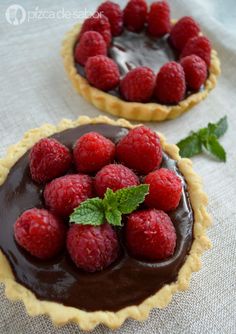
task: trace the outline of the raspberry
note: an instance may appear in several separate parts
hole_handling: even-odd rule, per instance
[[[107,17],[100,13],[98,14],[100,15],[90,17],[85,20],[82,26],[81,31],[79,36],[79,40],[80,40],[83,34],[88,31],[95,31],[101,34],[103,37],[107,45],[108,46],[109,46],[112,38],[111,33],[111,29],[109,21]]]
[[[170,40],[172,44],[177,50],[182,51],[188,40],[198,35],[200,31],[200,28],[197,22],[191,17],[185,16],[187,17],[182,17],[173,27],[171,30],[170,35]]]
[[[84,66],[89,57],[90,57],[98,55],[106,55],[107,53],[107,47],[105,42],[101,34],[95,31],[86,31],[82,36],[79,43],[76,45],[75,52],[75,60],[80,64]]]
[[[40,259],[47,259],[51,258],[57,254],[63,248],[65,240],[66,234],[65,235],[66,230],[65,227],[61,221],[51,213],[49,211],[42,209],[33,208],[24,212],[17,220],[14,225],[14,232],[15,238],[18,244],[26,250],[32,255]]]
[[[129,251],[134,256],[144,260],[162,260],[167,258],[173,255],[175,249],[176,243],[176,232],[172,222],[169,216],[165,212],[158,210],[152,209],[147,210],[137,211],[128,216],[128,221],[125,228],[126,243]]]
[[[152,96],[155,85],[155,76],[152,70],[147,67],[138,67],[128,72],[121,82],[120,86],[120,90],[122,95],[127,101],[136,102],[148,102]]]
[[[85,68],[86,76],[90,84],[101,90],[108,91],[114,88],[119,84],[120,78],[119,70],[117,64],[111,59],[107,57],[103,56],[93,56],[95,57],[90,57],[87,62]]]
[[[155,91],[155,95],[157,99],[160,103],[169,104],[176,104],[180,102],[184,97],[186,89],[185,78],[183,69],[181,65],[173,61],[169,62],[162,66],[157,76],[156,83]]]
[[[191,55],[186,57],[182,58],[180,63],[184,69],[186,82],[187,85],[190,89],[198,91],[202,85],[203,85],[206,80],[207,76],[207,67],[205,61],[196,55]]]
[[[193,54],[198,56],[204,60],[208,67],[210,66],[211,60],[211,43],[209,39],[207,37],[203,36],[198,36],[189,40],[185,46],[181,54],[181,58],[188,56]]]
[[[44,197],[46,206],[50,208],[53,212],[64,217],[69,216],[73,211],[77,207],[84,201],[93,196],[92,184],[92,180],[89,176],[85,175],[76,174],[74,175],[68,175],[55,179],[46,185],[44,192]]]
[[[110,1],[106,1],[99,6],[97,11],[102,13],[108,18],[111,28],[111,32],[113,36],[117,36],[121,34],[123,29],[123,13],[119,5]]]
[[[154,169],[159,167],[162,161],[162,150],[159,138],[157,134],[147,127],[143,126],[139,126],[129,131],[129,132],[125,137],[121,139],[117,146],[116,154],[119,161],[128,167],[137,171],[142,174],[146,174]]]
[[[67,172],[71,165],[72,159],[69,149],[54,139],[44,138],[35,144],[31,150],[29,157],[29,164],[30,168],[31,176],[34,181],[39,183],[48,181],[54,178],[62,175]]]
[[[169,211],[177,208],[179,204],[181,198],[182,192],[182,185],[181,180],[176,174],[176,173],[168,169],[162,168],[147,175],[143,183],[149,184],[149,193],[146,197],[145,202],[149,207],[158,209],[166,211]]]
[[[98,133],[94,132],[91,132],[86,134],[79,138],[75,144],[73,151],[75,163],[78,171],[88,173],[96,172],[109,163],[113,162],[115,153],[115,144],[108,139]]]
[[[167,2],[165,1],[160,1],[158,2],[154,2],[151,6],[147,21],[148,25],[148,33],[153,36],[157,37],[161,37],[170,32],[171,25],[170,16],[170,8]]]
[[[130,0],[124,10],[124,24],[128,30],[136,32],[138,32],[142,30],[146,21],[148,8],[145,0]]]
[[[98,227],[96,227],[89,225],[77,225],[75,224],[70,227],[67,237],[67,248],[70,255],[76,266],[86,271],[92,272],[99,271],[109,266],[113,262],[115,261],[118,256],[119,250],[119,245],[116,233],[109,224],[104,224]]]
[[[114,191],[116,191],[120,189],[132,186],[136,186],[140,183],[138,178],[131,170],[124,166],[120,164],[111,164],[102,168],[97,174],[95,178],[95,189],[99,197],[103,197],[107,189],[109,188]]]

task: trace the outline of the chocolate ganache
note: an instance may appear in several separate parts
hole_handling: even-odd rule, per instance
[[[0,247],[10,263],[16,279],[21,284],[30,289],[39,299],[57,302],[88,311],[104,310],[111,311],[117,311],[127,306],[139,304],[148,297],[154,294],[163,286],[176,280],[178,273],[188,254],[193,240],[193,213],[188,195],[186,183],[175,162],[167,154],[163,153],[162,167],[174,170],[182,180],[183,186],[182,198],[178,208],[169,214],[175,226],[177,235],[177,245],[173,256],[163,261],[157,262],[147,262],[136,260],[128,254],[122,242],[122,233],[119,233],[121,239],[122,251],[118,260],[105,270],[94,273],[87,273],[79,269],[73,264],[66,251],[49,261],[39,261],[24,251],[14,240],[13,226],[17,218],[26,210],[33,207],[44,208],[42,193],[43,187],[34,183],[30,176],[28,162],[28,151],[12,168],[5,182],[0,188]],[[66,130],[52,136],[70,148],[77,139],[84,134],[91,131],[96,131],[116,142],[129,131],[125,128],[104,124],[86,125]]]

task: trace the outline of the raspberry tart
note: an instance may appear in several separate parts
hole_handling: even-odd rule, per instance
[[[200,179],[193,171],[191,161],[179,157],[177,146],[167,144],[165,138],[144,126],[134,126],[122,119],[115,121],[101,116],[94,119],[82,116],[76,121],[63,120],[58,126],[45,125],[40,128],[29,131],[20,142],[9,149],[6,157],[0,161],[0,205],[1,217],[0,250],[0,281],[5,284],[5,291],[8,298],[23,301],[27,311],[31,316],[47,314],[57,326],[73,321],[85,330],[91,330],[101,322],[111,328],[117,328],[128,318],[140,320],[146,319],[152,307],[164,308],[170,301],[174,292],[188,289],[191,273],[200,269],[200,255],[211,246],[205,232],[211,221],[206,209],[207,197],[203,191]]]
[[[87,100],[99,109],[124,118],[143,121],[160,121],[176,118],[204,99],[215,86],[220,72],[220,61],[207,36],[203,36],[199,24],[191,17],[185,16],[178,20],[171,20],[170,7],[166,1],[153,2],[149,8],[144,0],[130,0],[123,11],[119,5],[111,1],[107,1],[101,4],[94,15],[86,19],[83,24],[77,24],[72,30],[68,32],[63,43],[62,52],[65,69],[76,90]]]

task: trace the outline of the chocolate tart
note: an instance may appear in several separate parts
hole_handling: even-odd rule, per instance
[[[199,270],[201,265],[200,255],[211,246],[206,234],[206,228],[210,225],[211,220],[206,210],[207,197],[202,188],[201,179],[193,172],[191,160],[181,159],[178,153],[178,148],[174,145],[167,144],[165,138],[160,134],[163,151],[163,166],[174,170],[182,180],[183,186],[182,198],[179,207],[170,214],[177,233],[177,245],[174,255],[166,260],[155,263],[151,263],[135,260],[125,250],[118,260],[108,268],[98,273],[86,273],[76,269],[65,252],[54,259],[43,263],[27,254],[16,244],[13,234],[13,224],[22,211],[32,207],[42,207],[41,187],[33,183],[29,175],[28,158],[29,149],[41,138],[50,136],[54,137],[69,147],[80,136],[92,130],[101,133],[116,142],[133,127],[129,122],[122,119],[115,121],[102,116],[96,118],[80,117],[77,121],[63,120],[56,126],[46,124],[40,128],[30,130],[19,143],[9,148],[7,156],[0,160],[0,205],[1,217],[0,250],[0,281],[4,283],[6,296],[12,300],[21,300],[24,304],[28,313],[32,316],[45,314],[49,316],[55,325],[63,325],[69,322],[75,322],[84,330],[91,330],[100,323],[104,324],[111,328],[117,328],[128,318],[143,320],[147,318],[151,309],[165,307],[171,300],[173,293],[188,289],[191,273]]]
[[[197,92],[187,92],[184,100],[176,105],[167,105],[159,104],[155,102],[145,103],[127,102],[121,98],[118,89],[108,92],[104,92],[90,85],[85,76],[83,67],[75,63],[74,56],[74,48],[81,28],[81,24],[77,24],[66,35],[63,43],[61,52],[63,59],[66,72],[76,91],[96,107],[111,114],[131,120],[144,121],[162,121],[176,118],[207,97],[208,93],[216,86],[217,78],[220,73],[220,62],[216,51],[212,49],[211,56],[211,64],[209,70],[208,77],[203,87]],[[133,33],[125,30],[122,35],[114,38],[110,50],[110,57],[116,61],[120,69],[121,75],[126,74],[129,70],[138,66],[148,66],[156,72],[166,62],[176,59],[176,55],[165,37],[158,40],[153,40],[144,33]]]

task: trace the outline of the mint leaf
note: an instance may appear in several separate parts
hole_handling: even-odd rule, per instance
[[[89,225],[98,226],[102,224],[103,224],[105,217],[104,208],[102,199],[97,198],[93,198],[85,201],[81,203],[79,207],[78,206],[70,216],[70,222],[77,223],[75,224]]]
[[[105,214],[106,219],[109,224],[116,226],[122,226],[121,220],[122,222],[122,217],[121,212],[117,209],[113,209],[115,210],[106,211]]]
[[[115,193],[117,200],[118,209],[123,213],[121,214],[128,214],[132,212],[137,209],[137,208],[144,200],[149,191],[149,185],[145,184],[142,184],[142,185],[125,188],[119,190]]]
[[[197,134],[199,135],[202,141],[206,140],[209,136],[214,135],[218,138],[223,135],[226,131],[228,127],[227,118],[227,116],[226,116],[222,118],[215,124],[213,123],[208,123],[208,126],[205,128],[200,129]]]
[[[116,192],[114,192],[109,188],[108,188],[104,196],[103,205],[104,203],[105,211],[108,211],[112,209],[117,209],[117,199]]]
[[[180,152],[181,157],[187,157],[189,158],[193,156],[202,152],[202,145],[201,140],[197,133],[193,133],[193,134],[177,143],[177,147],[178,146],[180,150],[179,154]]]
[[[199,138],[199,139],[201,142],[202,143],[207,140],[207,139],[209,135],[210,134],[214,134],[215,128],[216,127],[212,124],[214,128],[208,129],[208,126],[207,128],[203,128],[199,130],[196,134]],[[209,127],[209,124],[208,125]]]
[[[218,138],[220,137],[227,131],[228,127],[227,116],[224,116],[224,117],[220,119],[218,123],[215,124],[215,128],[214,135]],[[212,125],[213,124],[209,123],[208,127]]]
[[[220,144],[217,139],[225,133],[228,127],[227,116],[222,117],[217,123],[208,123],[208,126],[199,130],[196,132],[192,132],[189,136],[177,143],[180,150],[179,154],[183,157],[191,157],[197,154],[202,153],[202,147],[203,147],[214,156],[218,158],[218,159],[222,161],[226,161],[226,152]]]
[[[218,141],[217,137],[214,135],[210,135],[207,140],[204,144],[204,146],[208,152],[209,152],[214,156],[220,160],[225,162],[226,160],[226,153],[224,149]]]
[[[106,211],[108,211],[112,209],[117,209],[123,214],[127,214],[132,212],[137,208],[139,204],[143,202],[145,198],[149,191],[149,185],[143,184],[142,185],[136,186],[132,186],[127,188],[123,188],[114,192],[110,189],[107,189],[104,199],[104,206]]]

